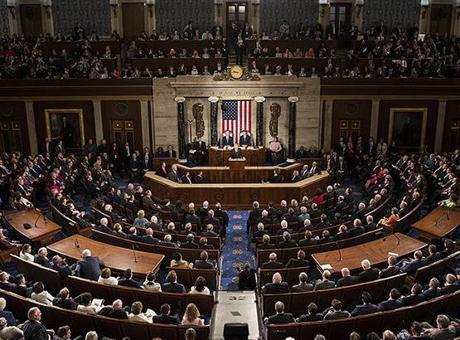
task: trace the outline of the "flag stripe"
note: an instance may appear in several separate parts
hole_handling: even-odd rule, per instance
[[[223,101],[222,110],[222,133],[228,130],[233,131],[234,140],[237,144],[239,140],[239,136],[242,131],[251,131],[252,105],[251,100],[229,100]]]

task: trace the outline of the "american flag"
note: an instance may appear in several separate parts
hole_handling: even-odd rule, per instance
[[[252,104],[250,100],[224,100],[222,104],[222,133],[228,130],[233,132],[234,139],[236,142],[239,140],[239,136],[241,132],[246,130],[251,132]]]

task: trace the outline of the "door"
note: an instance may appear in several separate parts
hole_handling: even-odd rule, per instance
[[[330,6],[329,24],[331,32],[337,36],[342,36],[350,31],[351,25],[351,3],[332,3]]]
[[[40,4],[24,4],[20,6],[20,12],[21,26],[23,34],[27,37],[36,37],[43,33],[42,26],[42,12]]]
[[[144,13],[145,7],[143,2],[141,3],[123,3],[122,6],[123,28],[123,36],[126,38],[133,38],[138,36],[145,31],[145,26]]]
[[[245,24],[248,20],[248,8],[246,2],[228,2],[226,5],[226,26],[227,38],[231,46],[235,45],[239,32],[243,29]]]
[[[21,131],[21,125],[19,121],[1,121],[0,140],[0,150],[8,153],[17,152],[23,152],[24,150],[23,141],[23,137]]]
[[[452,6],[450,5],[435,4],[431,5],[430,28],[430,33],[435,34],[437,33],[441,35],[450,34],[451,30]]]
[[[134,139],[134,121],[130,120],[111,120],[111,141],[117,143],[117,145],[121,146],[128,142],[131,148],[133,148],[135,144]]]
[[[459,148],[460,146],[460,120],[455,119],[451,121],[448,133],[448,149],[444,151],[448,151],[450,152],[455,150]]]

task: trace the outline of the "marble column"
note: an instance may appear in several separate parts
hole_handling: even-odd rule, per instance
[[[261,96],[255,98],[256,104],[256,146],[264,146],[264,107],[265,97]]]
[[[36,130],[36,126],[34,112],[33,101],[27,100],[26,102],[25,100],[25,105],[27,121],[27,127],[29,136],[30,150],[32,154],[34,154],[38,153],[38,143]]]
[[[103,128],[102,113],[101,104],[101,100],[97,99],[95,99],[91,102],[93,102],[94,122],[95,132],[96,143],[99,143],[104,137]]]
[[[373,137],[374,141],[377,141],[378,134],[379,116],[380,103],[380,99],[373,99],[372,101],[371,116],[370,133],[370,137]]]
[[[178,149],[179,159],[181,160],[185,160],[186,158],[185,150],[186,148],[186,137],[185,110],[185,100],[187,100],[183,97],[176,97],[175,100],[177,104],[177,116],[178,138]]]
[[[446,112],[447,101],[443,99],[444,100],[439,100],[438,105],[438,113],[436,126],[434,152],[439,153],[442,151],[444,131]]]
[[[207,99],[210,103],[210,146],[216,146],[218,143],[218,104],[219,98],[214,96],[212,96]]]
[[[295,159],[296,137],[296,108],[297,104],[295,104],[299,101],[299,97],[290,97],[288,98],[289,104],[289,114],[288,131],[289,129],[288,136],[288,162],[290,161],[294,161]]]

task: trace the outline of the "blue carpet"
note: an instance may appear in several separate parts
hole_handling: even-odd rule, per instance
[[[246,233],[246,222],[249,215],[249,211],[228,211],[229,219],[229,223],[226,234],[225,243],[223,250],[222,272],[221,279],[221,290],[238,290],[238,272],[237,268],[242,266],[247,262],[254,266],[255,258],[252,252],[248,248],[248,236]]]

